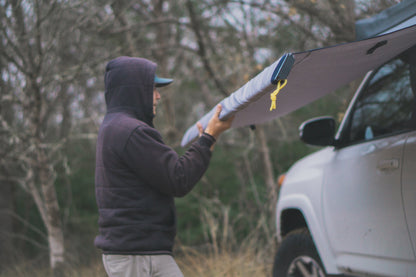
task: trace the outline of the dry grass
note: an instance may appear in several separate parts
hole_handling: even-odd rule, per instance
[[[254,276],[258,277],[267,276],[271,276],[271,262],[272,260],[265,250],[257,250],[253,247],[246,245],[241,249],[234,251],[221,248],[216,254],[215,251],[200,251],[189,247],[181,246],[178,254],[175,258],[185,277],[250,277]],[[52,276],[49,270],[44,268],[39,268],[34,265],[29,265],[25,264],[10,268],[1,274],[0,277],[24,277],[28,276],[35,277],[41,277]],[[64,275],[65,277],[106,276],[101,260],[97,260],[89,266],[84,266],[80,267],[74,266],[66,270]]]
[[[218,253],[204,253],[189,249],[185,249],[183,256],[176,258],[176,260],[182,271],[185,277],[190,277],[194,276],[203,277],[250,277],[254,276],[259,277],[271,275],[271,270],[272,266],[270,257],[262,256],[266,253],[259,253],[252,249],[246,249],[238,251],[228,251],[223,249]]]
[[[230,223],[229,208],[216,199],[201,199],[204,204],[201,208],[201,221],[205,227],[205,239],[210,242],[209,246],[204,250],[196,250],[192,248],[184,246],[178,246],[179,254],[175,259],[186,277],[253,277],[271,276],[273,260],[276,247],[274,240],[274,234],[264,215],[259,216],[256,226],[244,240],[240,242],[236,241],[233,228],[236,224]],[[244,213],[236,217],[244,217]]]
[[[10,267],[0,274],[0,277],[46,277],[53,276],[50,269],[44,266],[37,267],[34,265],[29,266],[20,264],[22,265]],[[101,261],[97,261],[92,264],[88,266],[79,266],[81,267],[73,266],[65,269],[62,275],[64,277],[103,277],[107,276],[103,267]]]

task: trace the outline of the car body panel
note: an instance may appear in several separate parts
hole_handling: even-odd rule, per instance
[[[398,271],[404,274],[399,276],[416,276],[416,267],[414,251],[416,220],[415,173],[414,166],[416,162],[416,132],[412,132],[337,149],[327,147],[300,160],[291,167],[282,186],[276,210],[277,219],[278,241],[282,240],[280,233],[280,215],[287,209],[297,209],[302,213],[313,238],[322,261],[328,274],[352,273],[385,276],[396,276]],[[400,160],[399,169],[383,172],[377,169],[379,160]],[[368,186],[365,193],[358,195],[354,192],[354,187],[367,185],[372,178],[379,180]],[[373,172],[365,179],[358,179],[359,172]],[[343,171],[335,169],[341,163],[347,163],[343,166],[354,170]],[[403,171],[403,196],[401,191],[400,178],[400,171]],[[411,162],[401,168],[404,158]],[[360,156],[359,163],[354,157]],[[406,217],[410,225],[406,225]]]
[[[343,273],[349,274],[353,274],[355,276],[375,276],[379,277],[383,276],[390,277],[394,276],[403,277],[411,277],[416,276],[416,268],[414,263],[409,261],[401,260],[394,259],[394,260],[349,254],[343,254],[337,257],[337,266],[341,269]],[[353,269],[349,266],[352,264],[354,265]]]
[[[350,253],[396,259],[413,260],[415,259],[407,229],[401,192],[400,177],[403,151],[406,138],[406,134],[400,135],[350,146],[337,150],[333,158],[326,168],[323,190],[323,209],[326,229],[328,230],[330,243],[336,255],[343,253]],[[389,163],[394,163],[391,167]]]
[[[405,215],[408,225],[408,229],[412,242],[414,252],[416,252],[416,167],[415,169],[416,161],[416,131],[409,134],[407,139],[404,151],[403,165],[402,172],[402,194],[404,205],[405,211]],[[413,275],[416,276],[416,273]]]
[[[323,192],[323,210],[326,229],[335,258],[337,266],[348,272],[351,271],[355,273],[364,272],[368,274],[392,276],[398,272],[405,272],[415,268],[415,258],[407,227],[403,203],[400,178],[403,150],[407,135],[400,135],[347,147],[339,150],[327,167],[325,177]],[[399,161],[392,166],[382,166],[384,161],[393,161]],[[359,263],[359,259],[364,261]]]
[[[324,165],[328,164],[333,157],[334,153],[333,148],[329,147],[321,150],[308,156],[294,164],[291,169],[287,174],[283,185],[282,186],[278,202],[276,214],[277,216],[276,220],[278,232],[278,241],[282,240],[280,229],[280,216],[285,210],[292,209],[296,209],[302,212],[321,258],[322,261],[327,271],[332,274],[337,274],[341,272],[337,269],[332,251],[329,247],[329,241],[324,228],[323,214],[316,211],[321,211],[322,195],[320,187],[323,183],[324,172],[323,171]],[[298,167],[302,170],[302,174],[298,174]]]

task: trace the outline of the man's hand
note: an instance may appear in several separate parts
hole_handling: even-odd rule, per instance
[[[204,132],[212,136],[217,140],[221,133],[230,128],[234,117],[235,116],[231,117],[225,121],[223,121],[219,119],[219,115],[222,109],[222,108],[221,104],[218,104],[216,108],[215,114],[212,117],[208,123],[207,127]],[[202,127],[201,125],[197,123],[198,128],[201,134]]]
[[[203,133],[203,127],[201,123],[200,122],[196,122],[198,123],[196,124],[198,129],[199,135],[200,138]]]

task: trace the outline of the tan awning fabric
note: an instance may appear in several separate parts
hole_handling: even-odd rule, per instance
[[[287,79],[287,84],[277,96],[277,110],[270,111],[270,95],[277,86],[271,83],[271,77],[279,63],[280,59],[265,69],[254,78],[222,101],[223,111],[220,115],[222,119],[234,114],[235,118],[232,125],[233,128],[262,123],[287,114],[318,99],[344,85],[363,76],[369,71],[375,69],[404,51],[416,44],[416,25],[384,35],[364,40],[296,53],[292,54],[295,60]],[[195,123],[186,132],[180,145],[185,146],[198,136],[198,130]],[[214,108],[199,120],[205,129],[215,109]]]

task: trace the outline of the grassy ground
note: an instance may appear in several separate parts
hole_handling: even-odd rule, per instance
[[[247,244],[242,246],[237,250],[232,251],[224,247],[218,250],[196,250],[193,248],[182,246],[178,247],[178,253],[175,258],[185,277],[244,277],[255,277],[271,276],[272,264],[273,259],[272,255],[273,249],[258,249],[252,244]],[[14,266],[1,273],[0,277],[24,277],[28,276],[35,277],[46,277],[51,275],[48,269],[45,269],[33,262],[31,263],[19,264],[19,266]],[[98,258],[88,266],[72,266],[65,271],[64,277],[81,277],[106,276],[101,260]]]
[[[257,253],[253,250],[247,249],[247,251],[241,252],[234,252],[224,251],[218,254],[210,253],[212,254],[204,254],[193,251],[187,251],[185,255],[177,260],[178,264],[182,270],[185,277],[197,276],[204,277],[215,277],[219,276],[224,277],[232,277],[271,276],[271,272],[272,266],[270,257],[265,257],[261,254]]]

